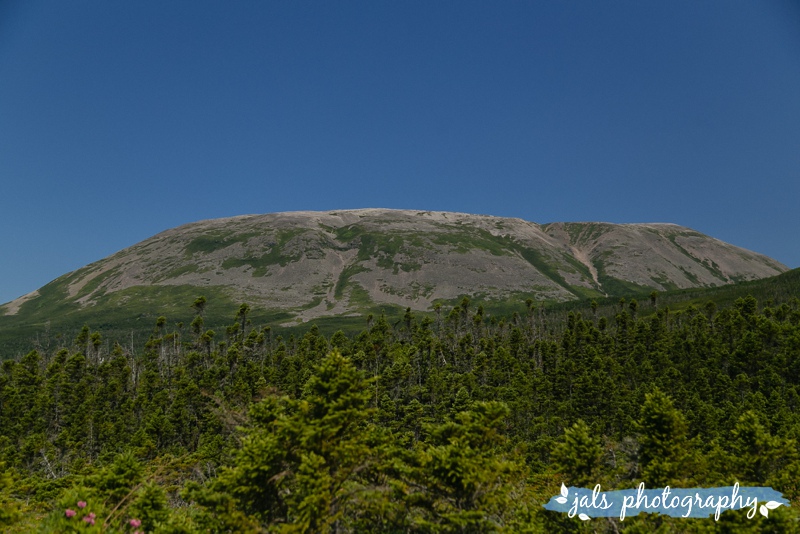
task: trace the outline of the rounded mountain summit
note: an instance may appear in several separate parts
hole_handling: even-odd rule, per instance
[[[768,277],[787,271],[787,267],[774,260],[674,224],[553,223],[542,225],[520,219],[446,212],[380,209],[360,209],[323,212],[304,211],[242,216],[197,222],[171,229],[61,277],[43,287],[0,308],[1,314],[34,316],[88,309],[135,308],[164,299],[183,298],[183,306],[201,293],[274,311],[289,320],[307,320],[324,316],[357,314],[381,305],[429,311],[436,302],[447,304],[468,296],[479,301],[505,301],[532,298],[537,301],[559,301],[643,291],[714,286]]]

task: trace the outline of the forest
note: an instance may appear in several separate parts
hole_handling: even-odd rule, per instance
[[[186,326],[158,316],[146,342],[139,347],[86,326],[75,336],[3,361],[0,376],[0,529],[4,532],[107,532],[111,533],[280,532],[348,533],[353,532],[800,532],[800,300],[790,297],[779,303],[744,296],[720,306],[712,302],[673,309],[653,296],[650,300],[621,299],[601,314],[595,306],[555,315],[529,300],[523,312],[507,317],[492,316],[466,298],[458,305],[427,314],[406,313],[396,320],[380,315],[366,317],[359,332],[324,334],[314,324],[297,336],[254,324],[250,308],[244,303],[228,326],[214,330],[205,325],[208,304],[203,296],[190,303],[195,318]],[[670,487],[765,486],[780,491],[791,504],[748,519],[743,511],[725,511],[718,520],[673,518],[654,514],[584,520],[542,508],[563,485],[609,490],[635,488],[643,481],[648,488]]]

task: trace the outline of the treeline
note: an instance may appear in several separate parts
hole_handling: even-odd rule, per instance
[[[0,381],[0,524],[5,531],[192,532],[512,532],[590,531],[595,532],[796,531],[798,513],[787,506],[749,520],[740,512],[726,512],[719,521],[641,516],[583,522],[541,508],[565,484],[608,489],[634,488],[643,481],[649,488],[745,485],[772,486],[797,505],[800,497],[800,300],[763,308],[751,296],[719,311],[714,304],[675,313],[664,307],[642,318],[638,303],[621,301],[613,318],[571,313],[556,325],[530,301],[526,313],[498,321],[465,299],[450,311],[420,318],[409,312],[395,324],[370,316],[366,329],[353,337],[339,332],[327,338],[313,325],[304,336],[284,338],[251,323],[246,304],[223,333],[204,327],[205,299],[195,301],[196,316],[187,328],[168,328],[167,318],[159,318],[143,351],[105,340],[86,326],[69,347],[32,351],[20,359],[3,361]]]

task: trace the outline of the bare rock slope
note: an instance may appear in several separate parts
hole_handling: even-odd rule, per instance
[[[85,307],[108,301],[112,294],[117,305],[136,297],[135,289],[169,286],[194,287],[198,295],[210,287],[223,292],[232,299],[267,308],[285,310],[299,319],[353,313],[376,304],[390,304],[426,311],[437,301],[448,301],[467,295],[487,300],[531,297],[539,300],[560,301],[650,288],[658,290],[713,286],[777,275],[788,268],[770,258],[716,240],[687,228],[671,224],[557,223],[542,225],[518,219],[444,212],[374,209],[321,212],[291,212],[202,221],[171,229],[58,279],[40,290],[0,307],[5,315],[35,304],[42,292]]]

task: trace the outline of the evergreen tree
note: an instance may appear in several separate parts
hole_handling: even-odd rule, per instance
[[[592,435],[591,429],[582,419],[564,431],[564,440],[555,447],[552,454],[552,459],[554,466],[565,478],[568,485],[580,487],[593,487],[597,484],[601,484],[600,475],[602,468],[603,449],[601,445]]]
[[[654,391],[646,395],[638,426],[640,432],[639,469],[642,478],[648,487],[655,488],[667,486],[680,486],[690,475],[691,449],[687,434],[687,425],[684,417],[673,405],[672,400],[656,388]]]

